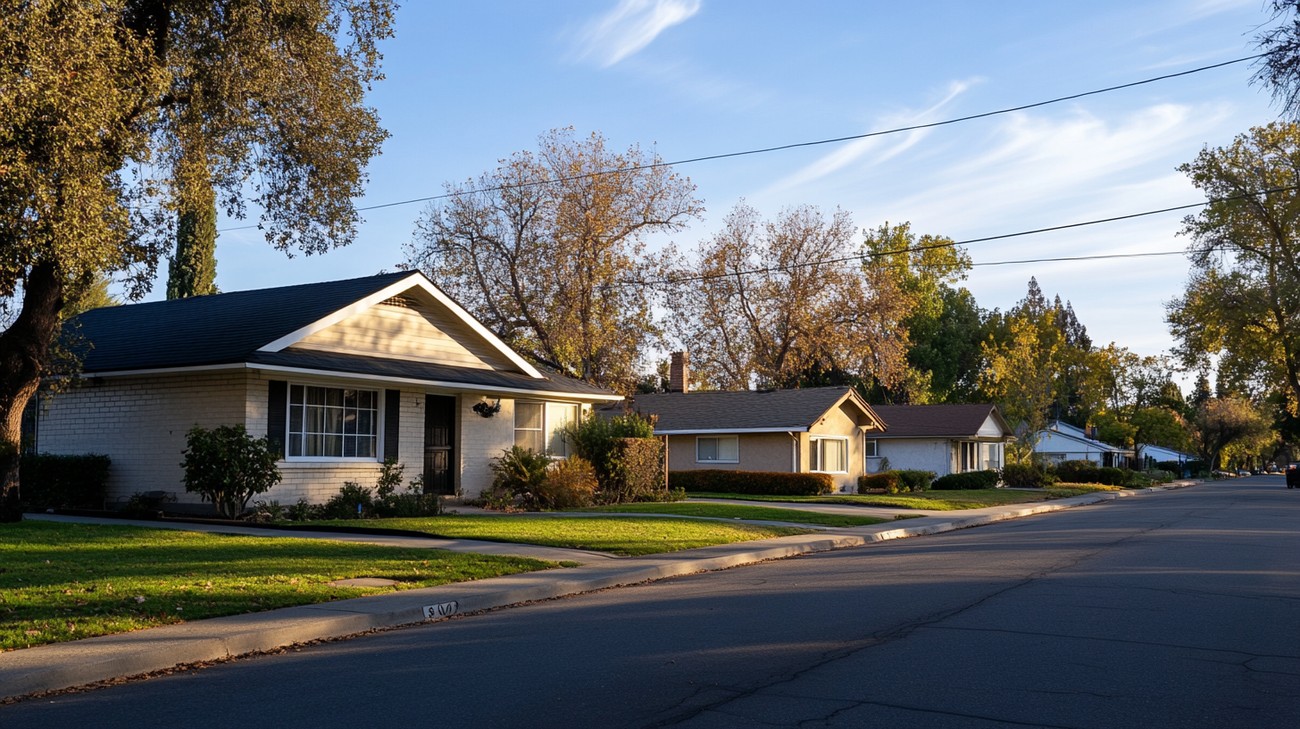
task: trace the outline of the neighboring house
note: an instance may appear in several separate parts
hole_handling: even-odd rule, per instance
[[[1168,462],[1177,462],[1184,465],[1190,461],[1197,461],[1197,456],[1166,447],[1149,444],[1140,444],[1136,450],[1139,464],[1144,468],[1154,468],[1157,463]]]
[[[867,471],[873,473],[883,470],[882,465],[894,470],[914,469],[934,472],[937,477],[955,473],[984,470],[1000,470],[1005,461],[1005,443],[1014,440],[1014,434],[996,406],[989,404],[951,404],[947,405],[876,405],[874,409],[887,425],[887,431],[867,439]]]
[[[1083,429],[1054,419],[1047,427],[1036,434],[1034,452],[1040,457],[1048,461],[1057,463],[1076,460],[1087,460],[1104,467],[1128,467],[1133,458],[1133,451],[1102,442],[1092,437]]]
[[[655,433],[666,438],[669,470],[713,469],[776,472],[817,472],[831,474],[839,491],[856,492],[857,478],[865,472],[865,440],[883,430],[884,425],[871,407],[850,386],[766,391],[689,391],[685,359],[682,353],[673,353],[670,381],[675,392],[637,395],[632,408],[643,415],[656,417]]]
[[[391,457],[404,465],[407,479],[422,475],[427,493],[477,495],[491,483],[490,460],[514,444],[565,455],[558,428],[595,404],[622,399],[606,390],[538,368],[519,356],[419,272],[402,272],[362,278],[95,309],[75,318],[68,329],[85,347],[81,374],[65,388],[40,398],[36,427],[37,449],[50,453],[103,453],[111,456],[110,499],[120,499],[139,491],[165,490],[184,501],[198,501],[183,491],[181,460],[188,429],[242,423],[252,435],[267,436],[280,456],[282,482],[261,498],[291,503],[302,497],[316,503],[334,495],[346,480],[372,485],[384,459]]]

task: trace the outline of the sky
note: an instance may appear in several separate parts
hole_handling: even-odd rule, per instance
[[[363,207],[440,195],[445,184],[476,178],[516,151],[536,149],[538,137],[550,129],[573,126],[579,136],[600,131],[615,150],[635,145],[671,161],[849,136],[1010,108],[1243,58],[1257,53],[1255,37],[1270,18],[1264,0],[919,2],[723,0],[485,0],[466,2],[408,0],[396,15],[395,37],[383,44],[385,77],[368,96],[391,136],[371,166]],[[910,221],[913,232],[969,240],[1202,202],[1204,197],[1176,167],[1279,115],[1267,90],[1249,82],[1256,67],[1243,63],[1071,101],[922,130],[678,166],[706,204],[705,217],[671,239],[687,251],[719,229],[727,213],[742,199],[769,219],[797,204],[846,209],[860,229]],[[1164,320],[1166,303],[1181,294],[1189,269],[1184,255],[1005,265],[1001,261],[1185,250],[1190,241],[1179,235],[1184,213],[1167,213],[1127,221],[967,245],[975,265],[964,284],[984,309],[1007,309],[1023,297],[1031,275],[1047,295],[1069,301],[1096,345],[1113,342],[1143,355],[1159,355],[1174,346]],[[223,292],[347,278],[398,268],[425,202],[367,211],[355,242],[324,255],[286,259],[242,221],[219,221],[217,284]],[[165,296],[165,265],[149,298]]]

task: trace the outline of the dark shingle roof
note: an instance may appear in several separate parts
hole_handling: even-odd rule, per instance
[[[609,391],[541,368],[543,380],[525,374],[287,348],[274,353],[257,350],[416,273],[403,271],[367,277],[102,308],[88,311],[71,320],[64,329],[68,346],[82,355],[82,373],[89,374],[248,363],[302,369],[534,391],[610,396]]]
[[[945,405],[876,405],[872,407],[889,427],[884,437],[973,437],[996,409],[992,404],[949,404]],[[1002,424],[1000,416],[994,419]]]
[[[790,390],[757,391],[666,393],[636,395],[632,408],[644,415],[657,415],[656,432],[730,431],[766,429],[806,430],[849,392],[849,387],[826,387]]]

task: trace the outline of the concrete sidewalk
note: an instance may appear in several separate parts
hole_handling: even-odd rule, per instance
[[[0,653],[0,700],[67,688],[284,647],[297,643],[348,636],[370,630],[437,621],[457,615],[603,589],[806,554],[860,546],[895,539],[934,534],[1190,485],[1194,482],[1176,482],[1168,486],[1134,491],[1104,492],[1053,501],[952,512],[870,526],[834,529],[818,533],[711,547],[637,558],[618,558],[581,551],[464,540],[419,540],[425,546],[465,551],[521,555],[582,562],[581,567],[565,568],[200,621]],[[322,537],[412,546],[410,538],[328,534]],[[228,533],[242,528],[225,526],[208,530]],[[307,533],[291,532],[284,536],[305,537]],[[159,527],[159,522],[141,522],[144,526]],[[252,533],[267,535],[266,530],[254,529]],[[176,527],[194,529],[196,524]]]

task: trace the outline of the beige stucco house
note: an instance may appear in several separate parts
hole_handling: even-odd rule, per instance
[[[184,491],[180,463],[188,429],[242,423],[253,435],[266,435],[280,455],[282,482],[261,498],[291,503],[302,497],[317,503],[333,495],[346,480],[372,485],[385,457],[403,463],[407,477],[423,476],[426,492],[475,496],[490,484],[489,461],[514,443],[564,456],[566,446],[557,429],[594,405],[622,399],[610,392],[539,367],[520,357],[419,272],[400,272],[362,278],[95,309],[75,319],[69,330],[83,351],[82,373],[65,387],[40,397],[35,422],[36,449],[47,453],[104,453],[111,457],[110,500],[153,489],[170,492],[182,503],[199,501]]]
[[[817,472],[831,474],[840,492],[856,492],[858,477],[864,473],[866,439],[885,430],[882,420],[850,386],[764,391],[690,391],[683,353],[674,353],[671,379],[674,392],[637,395],[631,407],[637,412],[655,418],[655,433],[666,439],[669,471],[711,469],[776,472]]]

